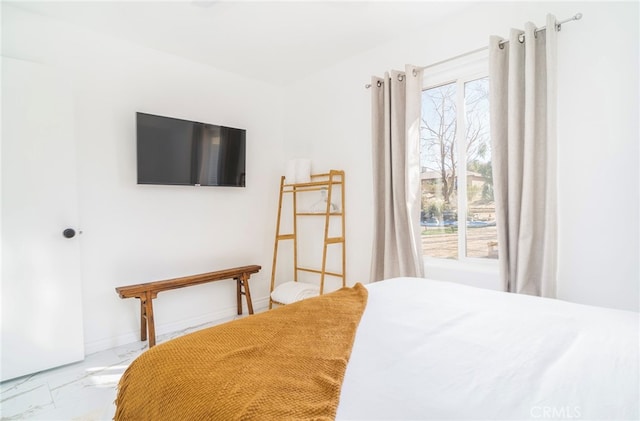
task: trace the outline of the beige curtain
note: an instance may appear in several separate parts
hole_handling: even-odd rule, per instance
[[[419,220],[420,206],[420,183],[419,140],[422,69],[407,64],[405,72],[393,71],[384,74],[384,78],[372,77],[371,87],[372,111],[372,137],[374,192],[374,223],[371,280],[375,281],[400,276],[424,277]]]
[[[549,297],[556,297],[557,205],[556,168],[557,164],[556,121],[556,20],[554,16],[547,15],[546,30],[534,34],[535,28],[532,23],[526,23],[525,31],[511,30],[509,41],[499,47],[500,38],[491,36],[489,68],[494,191],[496,203],[501,277],[506,291]],[[519,39],[524,33],[524,43]]]

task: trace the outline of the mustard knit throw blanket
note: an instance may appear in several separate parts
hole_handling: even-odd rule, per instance
[[[358,325],[367,302],[367,290],[358,283],[352,288],[343,288],[336,292],[290,304],[273,310],[180,337],[154,347],[144,353],[132,363],[121,378],[116,403],[115,420],[329,420],[335,418],[342,383]]]

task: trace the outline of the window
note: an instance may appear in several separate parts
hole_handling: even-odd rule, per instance
[[[422,98],[421,151],[421,226],[423,254],[429,257],[461,260],[470,258],[497,259],[498,253],[492,176],[489,110],[489,82],[485,72],[480,74],[468,72],[465,76],[458,71],[457,77],[451,78],[451,71],[446,74],[450,77],[446,82],[429,80],[426,75]]]

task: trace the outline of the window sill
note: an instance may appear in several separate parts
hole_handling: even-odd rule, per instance
[[[499,273],[499,268],[497,260],[484,261],[481,259],[469,259],[462,261],[450,259],[443,259],[424,257],[425,277],[432,279],[454,282],[471,286],[496,290],[502,290]]]
[[[462,260],[454,259],[444,259],[424,256],[423,261],[426,267],[454,268],[481,272],[498,274],[499,272],[498,259],[488,259],[474,258]]]

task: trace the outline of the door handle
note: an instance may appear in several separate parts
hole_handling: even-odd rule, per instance
[[[76,235],[76,231],[75,230],[71,228],[67,228],[62,233],[64,237],[69,239],[74,237]]]

